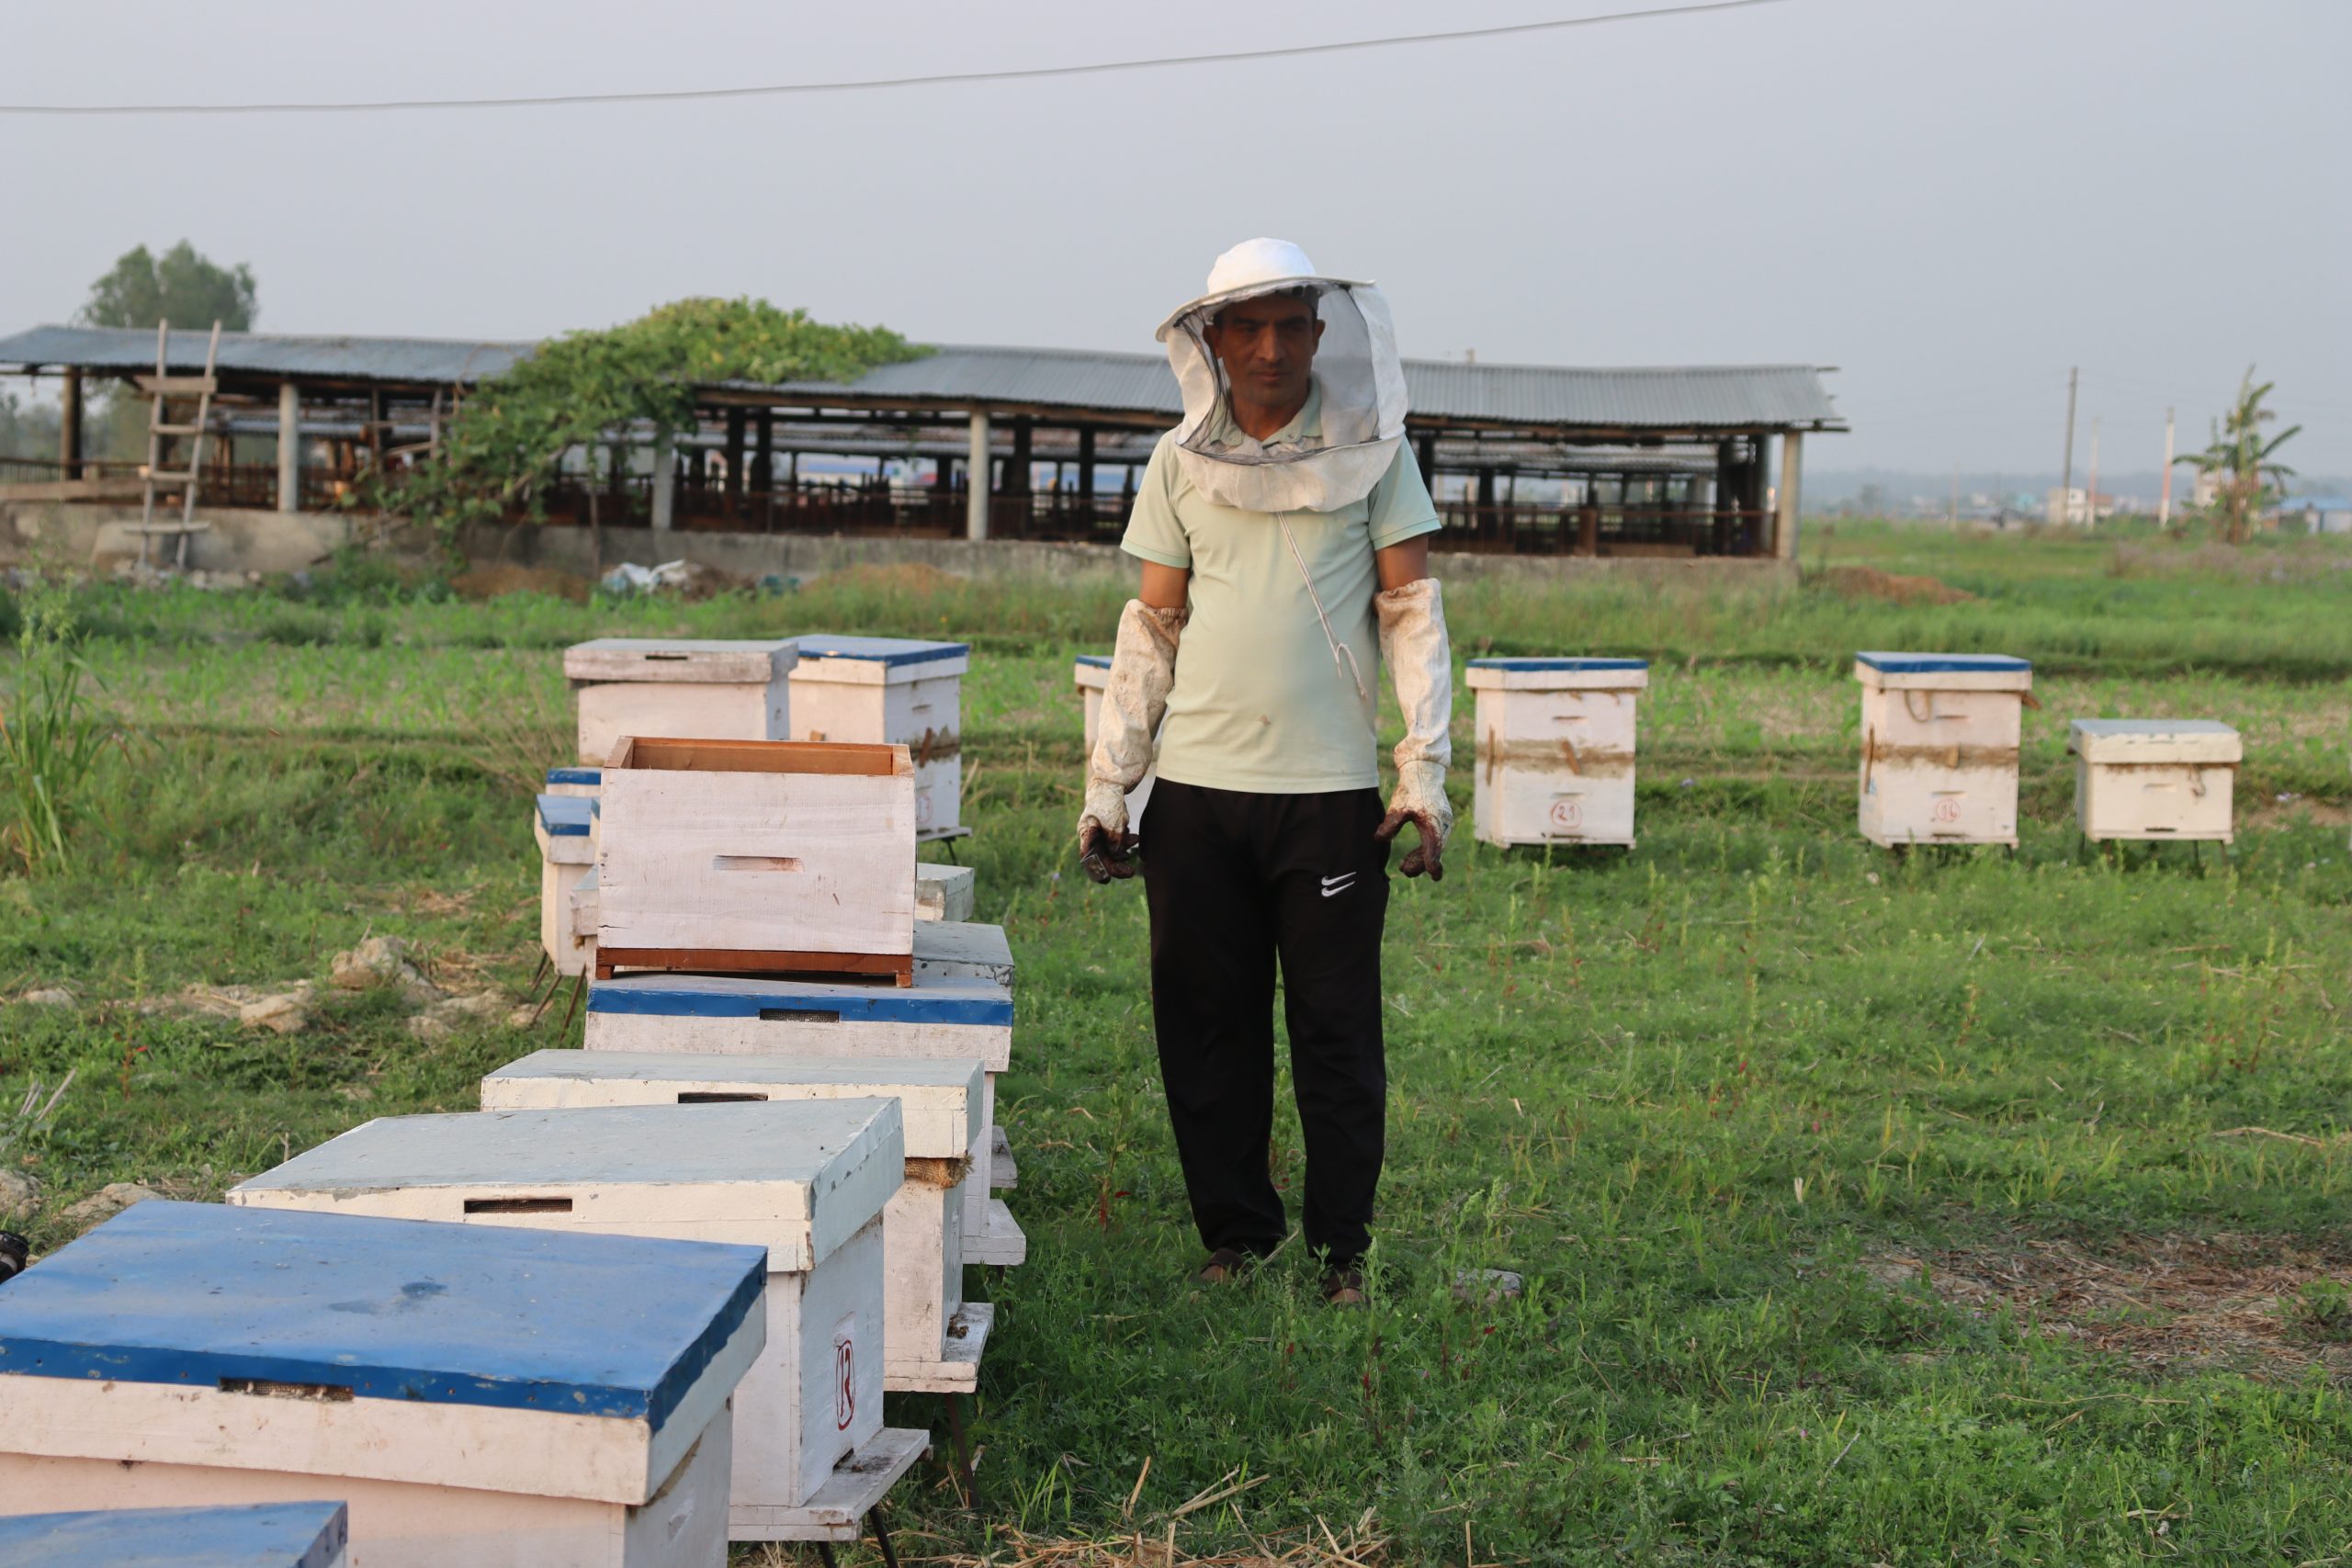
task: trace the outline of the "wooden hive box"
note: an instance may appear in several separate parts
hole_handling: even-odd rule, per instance
[[[2228,843],[2233,840],[2233,781],[2244,750],[2237,730],[2219,721],[2188,719],[2076,719],[2069,727],[2069,749],[2075,756],[2078,825],[2085,837],[2095,841],[2117,839],[2211,840]]]
[[[893,638],[814,635],[798,637],[799,662],[791,671],[793,735],[794,739],[906,745],[914,760],[917,837],[926,840],[960,836],[968,831],[960,822],[960,681],[969,665],[967,645]]]
[[[1632,846],[1634,840],[1636,705],[1648,679],[1645,660],[1600,658],[1486,658],[1468,660],[1465,682],[1476,694],[1473,829],[1479,840],[1498,845],[1565,843]]]
[[[1889,847],[1919,843],[2016,845],[2022,705],[2030,694],[2031,665],[2008,656],[1871,651],[1858,654],[1855,673],[1862,688],[1859,825],[1865,838]]]
[[[0,1518],[0,1568],[344,1568],[347,1562],[348,1510],[342,1502],[318,1501],[29,1515]]]
[[[622,736],[776,740],[791,739],[789,678],[797,656],[790,639],[744,640],[601,638],[571,647],[565,654],[564,671],[576,694],[579,759],[582,763],[602,764]]]
[[[590,986],[582,1041],[587,1051],[678,1052],[829,1057],[850,1055],[979,1060],[986,1074],[981,1112],[986,1147],[995,1145],[993,1107],[996,1077],[1009,1066],[1014,1012],[1010,988],[980,978],[917,976],[907,989],[744,976],[632,975]],[[966,1261],[1015,1265],[1025,1259],[1025,1236],[1001,1199],[965,1205]]]
[[[1075,661],[1074,682],[1083,703],[1083,741],[1086,754],[1090,761],[1098,739],[1101,708],[1108,680],[1111,658],[1104,655],[1078,655]],[[1139,825],[1157,775],[1148,770],[1125,798],[1132,830]]]
[[[917,922],[913,948],[917,979],[963,977],[986,979],[1012,988],[1016,970],[1003,927],[959,921]],[[984,1153],[988,1188],[1007,1190],[1017,1186],[1017,1167],[1005,1126],[991,1121],[987,1129],[989,1142]]]
[[[627,968],[852,974],[910,979],[914,914],[914,769],[903,746],[629,739],[617,747],[603,778],[598,861],[598,974]]]
[[[593,799],[599,794],[601,780],[601,767],[584,766],[560,766],[547,769],[544,793],[561,795],[582,796]]]
[[[818,1102],[662,1105],[393,1117],[371,1121],[230,1190],[231,1204],[438,1220],[490,1226],[765,1247],[764,1348],[742,1377],[735,1406],[727,1532],[732,1540],[800,1539],[813,1508],[839,1512],[828,1486],[864,1495],[865,1475],[836,1476],[837,1468],[882,1438],[883,1210],[899,1185],[904,1156],[901,1113],[896,1100],[869,1099]]]
[[[127,1210],[0,1287],[0,1512],[315,1501],[323,1492],[348,1504],[353,1558],[371,1568],[722,1568],[735,1389],[765,1345],[764,1261],[758,1248],[152,1201]]]
[[[983,1150],[981,1116],[986,1076],[978,1060],[595,1052],[554,1049],[537,1052],[488,1075],[481,1083],[483,1111],[628,1105],[888,1099],[899,1103],[905,1134],[905,1177],[884,1212],[885,1303],[883,1387],[895,1392],[972,1392],[993,1314],[991,1304],[962,1300],[962,1217],[967,1198],[985,1202],[987,1188],[977,1163]]]
[[[976,906],[976,873],[973,868],[919,862],[916,868],[917,885],[916,918],[920,920],[967,921],[973,917]]]
[[[571,919],[574,893],[582,882],[594,874],[596,851],[594,799],[544,792],[536,798],[534,833],[542,856],[539,932],[541,946],[560,975],[578,975],[593,964],[594,945],[593,930],[583,943]]]

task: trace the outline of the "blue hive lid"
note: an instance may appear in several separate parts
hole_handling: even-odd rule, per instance
[[[1649,662],[1645,660],[1613,658],[1497,657],[1474,659],[1467,661],[1467,667],[1520,671],[1584,671],[1623,670],[1646,670]]]
[[[2029,660],[2003,655],[1863,651],[1855,655],[1859,662],[1885,673],[2011,673],[2030,671],[2032,666]]]
[[[340,1500],[225,1506],[159,1508],[47,1514],[0,1517],[0,1568],[326,1568],[348,1544],[347,1507]]]
[[[753,1019],[796,1014],[818,1015],[842,1021],[945,1024],[1009,1027],[1014,1019],[1011,991],[1000,983],[974,976],[921,977],[913,987],[876,986],[737,976],[653,974],[627,976],[592,984],[586,1007],[593,1013]]]
[[[549,768],[546,773],[545,782],[550,785],[566,784],[601,787],[601,769],[594,767],[567,766]]]
[[[767,1263],[763,1247],[153,1201],[136,1205],[36,1264],[0,1290],[0,1373],[208,1388],[242,1381],[345,1387],[355,1398],[513,1408],[663,1423],[763,1298]]]
[[[1083,654],[1075,657],[1078,664],[1093,668],[1107,669],[1112,665],[1112,656]]]
[[[596,815],[597,800],[594,797],[561,795],[542,793],[536,796],[539,824],[551,837],[586,836],[590,831],[592,818]]]
[[[803,636],[795,640],[803,660],[834,658],[876,662],[890,668],[967,656],[968,644],[854,636],[819,635]]]

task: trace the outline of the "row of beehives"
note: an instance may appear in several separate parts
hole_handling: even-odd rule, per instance
[[[882,1426],[884,1389],[956,1393],[973,1389],[993,1309],[962,1298],[965,1261],[1022,1262],[1026,1242],[994,1188],[1013,1183],[1011,1151],[993,1125],[994,1077],[1010,1061],[1012,961],[1001,930],[967,921],[970,874],[930,867],[933,919],[918,923],[918,761],[906,746],[616,738],[595,778],[560,769],[550,799],[581,807],[600,882],[583,1052],[539,1051],[487,1077],[480,1112],[373,1121],[232,1190],[229,1206],[150,1202],[127,1211],[0,1289],[0,1511],[340,1499],[356,1561],[370,1564],[719,1564],[732,1540],[844,1540],[929,1444],[928,1434]],[[300,1509],[245,1513],[245,1533],[299,1529]],[[702,728],[653,708],[631,719],[650,730]],[[64,1519],[62,1539],[85,1540],[92,1521]]]
[[[2016,845],[2022,706],[2032,702],[2030,663],[2002,656],[1863,652],[1854,669],[1862,689],[1858,823],[1865,837],[1888,847],[1926,843]],[[1475,694],[1474,833],[1489,843],[1631,846],[1634,839],[1636,705],[1647,682],[1646,660],[1606,658],[1491,658],[1468,660],[1466,682]],[[2243,748],[2236,731],[2222,723],[2191,719],[2077,719],[2070,726],[2069,749],[2076,758],[2077,822],[2088,840],[2229,840],[2233,838],[2233,787]],[[1108,659],[1083,655],[1074,675],[1085,701],[1087,743],[1091,748]],[[1148,779],[1129,800],[1137,812],[1148,795]]]

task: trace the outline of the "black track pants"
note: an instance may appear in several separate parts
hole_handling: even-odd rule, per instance
[[[1387,897],[1386,849],[1372,837],[1384,811],[1374,790],[1266,795],[1160,781],[1155,784],[1143,821],[1143,862],[1149,909],[1153,1004],[1159,1054],[1188,1192],[1203,1243],[1263,1255],[1286,1235],[1285,1211],[1268,1174],[1273,1079],[1272,1010],[1278,961],[1306,1157],[1303,1227],[1306,1245],[1336,1264],[1353,1263],[1364,1252],[1383,1156],[1385,1080],[1381,1010],[1380,945]]]

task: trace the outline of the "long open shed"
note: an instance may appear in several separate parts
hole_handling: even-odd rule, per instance
[[[1153,441],[1182,416],[1177,384],[1159,354],[948,345],[845,383],[726,383],[699,388],[700,429],[675,446],[629,429],[577,454],[565,480],[538,498],[550,521],[616,527],[1114,541]],[[1527,554],[1788,557],[1793,553],[1804,434],[1845,430],[1815,366],[1591,368],[1408,360],[1408,435],[1446,514],[1445,548]],[[424,459],[472,390],[533,351],[533,343],[223,333],[214,430],[199,504],[304,511],[341,505],[363,477]],[[57,460],[11,459],[1,474],[0,499],[105,500],[138,490],[137,465],[91,458],[84,436],[85,388],[155,370],[156,335],[136,329],[44,326],[0,339],[0,372],[59,378],[65,415]],[[170,339],[169,369],[201,369],[205,334],[182,331]]]

